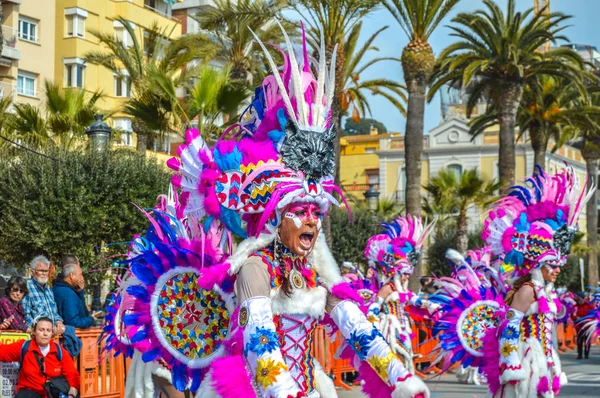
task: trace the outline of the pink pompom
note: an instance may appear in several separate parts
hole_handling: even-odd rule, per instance
[[[541,378],[537,386],[537,390],[539,395],[542,395],[550,391],[549,388],[549,382],[547,377],[545,376]]]
[[[554,377],[553,380],[552,384],[552,388],[554,395],[558,395],[560,391],[561,387],[560,382],[560,378],[558,377]]]

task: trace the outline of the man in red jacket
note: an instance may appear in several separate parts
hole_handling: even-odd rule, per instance
[[[80,384],[80,376],[68,352],[62,348],[62,360],[59,360],[59,353],[57,344],[52,339],[53,334],[52,330],[53,326],[52,321],[48,318],[42,317],[37,320],[34,326],[33,338],[30,343],[28,351],[24,353],[18,380],[16,398],[48,398],[44,386],[47,380],[59,376],[64,376],[71,387],[67,397],[72,398],[77,397]],[[0,345],[0,362],[21,362],[21,350],[26,341],[19,341],[11,344]],[[39,364],[36,358],[35,352],[41,360]],[[40,367],[41,362],[44,372]]]

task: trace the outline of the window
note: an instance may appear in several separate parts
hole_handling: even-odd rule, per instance
[[[120,21],[114,21],[114,40],[122,42],[125,48],[129,48],[133,42],[131,36],[127,30]],[[133,29],[135,26],[133,23],[129,22],[130,27]]]
[[[130,95],[130,90],[129,77],[115,76],[114,79],[114,92],[116,97],[129,97]]]
[[[454,174],[458,182],[460,180],[462,173],[462,166],[459,164],[452,164],[447,166],[448,171]]]
[[[368,154],[373,154],[377,152],[377,148],[375,147],[366,147],[365,149],[365,153]]]
[[[113,118],[113,129],[121,131],[121,137],[120,141],[121,145],[133,146],[132,127],[131,119],[127,118]]]
[[[36,42],[38,41],[38,22],[32,19],[24,17],[20,17],[18,25],[18,34],[20,39]]]
[[[78,37],[82,38],[85,37],[85,21],[88,16],[88,12],[80,7],[75,7],[65,9],[66,25],[66,35],[69,37]]]
[[[28,72],[18,71],[17,86],[17,90],[18,94],[29,96],[36,96],[36,86],[37,76]]]
[[[85,64],[83,60],[77,59],[69,59],[64,61],[65,65],[65,87],[71,87],[84,88],[84,78]]]
[[[379,184],[379,175],[378,171],[368,171],[367,174],[367,184],[369,184],[371,186],[378,186]]]

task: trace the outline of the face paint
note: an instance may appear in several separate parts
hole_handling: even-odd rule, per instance
[[[279,230],[279,237],[284,246],[297,255],[303,257],[307,256],[312,250],[316,241],[319,231],[320,222],[322,217],[319,206],[313,203],[292,203],[285,211]]]

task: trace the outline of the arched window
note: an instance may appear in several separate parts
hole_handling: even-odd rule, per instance
[[[459,181],[462,174],[462,165],[458,164],[451,164],[447,166],[448,171],[452,172],[456,177],[457,181]]]

